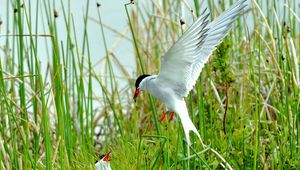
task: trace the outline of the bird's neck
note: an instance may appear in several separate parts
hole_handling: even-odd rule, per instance
[[[158,75],[152,75],[150,76],[149,76],[143,79],[141,83],[141,86],[140,86],[142,90],[148,91],[149,87],[150,86],[152,86],[150,84],[156,80],[157,76]]]
[[[157,75],[152,75],[145,78],[147,80],[153,80],[157,78]]]

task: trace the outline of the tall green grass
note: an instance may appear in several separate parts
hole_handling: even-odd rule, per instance
[[[300,166],[299,126],[300,110],[299,45],[300,39],[299,28],[300,24],[297,1],[293,0],[283,0],[284,5],[274,1],[249,0],[249,5],[224,41],[213,54],[203,70],[194,89],[186,99],[191,117],[206,144],[217,151],[227,162],[222,161],[209,148],[203,149],[196,137],[192,135],[191,159],[187,159],[186,143],[182,127],[177,117],[174,121],[158,121],[159,116],[165,111],[164,104],[144,93],[134,105],[132,98],[135,77],[143,73],[158,73],[160,64],[160,58],[185,30],[180,24],[180,9],[186,9],[189,18],[194,19],[204,8],[203,1],[193,0],[190,5],[184,1],[137,1],[133,4],[124,4],[124,15],[127,16],[130,35],[114,29],[104,23],[102,19],[107,16],[101,10],[106,6],[91,7],[92,1],[87,1],[81,21],[84,25],[84,32],[78,33],[76,26],[77,22],[70,10],[72,1],[50,1],[24,2],[7,0],[6,30],[14,29],[0,36],[6,42],[0,46],[0,169],[93,169],[94,163],[100,153],[112,150],[112,160],[111,164],[113,169],[188,169],[220,169],[228,164],[235,169],[295,169]],[[136,68],[136,74],[133,78],[126,67],[119,60],[122,56],[116,55],[107,40],[107,31],[117,32],[118,40],[125,40],[131,42]],[[91,52],[90,33],[102,40],[105,55],[100,63],[95,63]],[[211,20],[228,8],[230,4],[207,1],[207,6],[211,13]],[[99,25],[99,32],[93,33],[88,32],[88,28],[92,21]],[[63,20],[66,35],[59,34],[57,18]],[[101,150],[95,145],[100,142],[93,137],[100,134],[94,132],[95,126],[100,126]],[[41,50],[46,50],[48,61],[44,61],[39,54]],[[89,10],[97,10],[97,16],[90,16]],[[100,64],[105,75],[100,75],[97,69]],[[42,68],[43,62],[49,62],[47,68]],[[45,42],[46,49],[40,44],[41,40]],[[120,83],[121,76],[126,84]],[[46,21],[40,24],[41,18]],[[186,19],[187,26],[191,23]],[[39,33],[42,28],[45,33]]]

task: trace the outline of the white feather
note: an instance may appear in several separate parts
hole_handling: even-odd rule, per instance
[[[231,7],[212,22],[209,23],[208,14],[205,10],[202,14],[188,29],[178,40],[166,53],[161,59],[161,63],[160,72],[157,78],[160,82],[166,84],[170,87],[181,97],[186,97],[195,84],[205,63],[207,62],[209,57],[218,45],[226,35],[230,29],[232,24],[237,18],[245,6],[244,2],[247,0],[240,0]]]
[[[98,161],[95,165],[95,169],[98,170],[111,170],[111,167],[109,162],[106,162],[102,160]]]

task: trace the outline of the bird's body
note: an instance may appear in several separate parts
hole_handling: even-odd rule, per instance
[[[111,170],[110,162],[111,160],[110,153],[112,152],[108,152],[106,155],[101,155],[101,157],[100,155],[101,159],[95,163],[95,169],[98,170]]]
[[[95,169],[98,170],[111,170],[111,168],[110,163],[102,162],[104,161],[100,161],[95,164]]]
[[[165,104],[169,112],[174,112],[178,114],[180,118],[183,125],[185,134],[187,139],[188,145],[190,145],[189,135],[189,131],[191,131],[195,132],[201,141],[202,142],[200,135],[192,122],[189,117],[188,112],[184,98],[180,97],[172,88],[170,88],[163,83],[159,82],[157,79],[157,75],[152,75],[145,78],[144,78],[140,85],[140,90],[145,91],[146,91],[161,101]]]
[[[176,112],[175,108],[176,106],[176,99],[179,99],[174,90],[157,81],[157,75],[151,75],[153,76],[149,76],[144,79],[143,84],[140,89],[141,90],[143,91],[144,90],[146,91],[163,102],[166,106],[168,110],[172,112]]]
[[[146,91],[164,103],[167,107],[168,111],[177,113],[181,120],[188,145],[189,147],[191,144],[189,137],[189,132],[192,131],[198,136],[203,145],[200,135],[191,120],[189,116],[184,97],[186,97],[195,84],[205,63],[208,61],[209,57],[218,45],[226,35],[230,29],[232,24],[237,18],[245,6],[245,0],[240,0],[234,4],[217,18],[213,22],[209,22],[209,13],[205,10],[202,14],[187,30],[165,54],[161,59],[161,65],[159,75],[141,75],[136,81],[136,90],[134,99],[138,96],[140,91]]]

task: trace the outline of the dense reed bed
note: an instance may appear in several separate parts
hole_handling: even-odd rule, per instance
[[[154,1],[136,1],[132,3],[124,4],[124,11],[119,11],[128,17],[128,28],[125,32],[117,30],[103,23],[101,19],[108,16],[100,10],[106,6],[87,0],[82,21],[74,20],[73,15],[70,11],[70,1],[7,1],[6,23],[1,22],[1,27],[6,26],[7,31],[0,36],[4,43],[0,47],[0,169],[93,169],[95,161],[100,153],[112,151],[112,169],[187,169],[188,164],[190,169],[219,169],[228,164],[235,169],[295,169],[300,166],[300,123],[300,86],[299,69],[300,35],[299,2],[295,0],[266,1],[262,0],[248,0],[248,7],[223,42],[213,54],[203,70],[194,89],[186,99],[190,115],[206,144],[217,151],[227,162],[222,161],[207,149],[203,149],[197,138],[193,135],[192,156],[190,160],[186,156],[186,143],[181,125],[178,118],[171,122],[165,121],[159,123],[159,116],[166,110],[163,104],[144,93],[135,104],[132,98],[135,77],[143,73],[159,73],[160,58],[167,50],[207,6],[210,11],[212,20],[232,4],[233,0],[226,2],[170,0]],[[114,32],[118,37],[115,43],[122,41],[131,42],[130,56],[115,55],[114,44],[108,44],[107,32]],[[105,53],[101,58],[92,56],[89,38],[90,33],[102,40]],[[134,57],[136,69],[134,74],[119,60],[123,57]],[[96,23],[100,31],[95,34],[87,31],[90,23]],[[65,34],[61,34],[57,27],[57,17],[63,21]],[[84,32],[76,31],[77,22],[84,22]],[[97,10],[97,16],[89,16],[89,10]],[[45,51],[46,59],[42,57],[40,51]],[[90,3],[95,3],[94,8],[90,8]],[[181,26],[180,19],[187,23]],[[39,23],[41,17],[45,22]],[[61,7],[58,13],[57,4]]]

